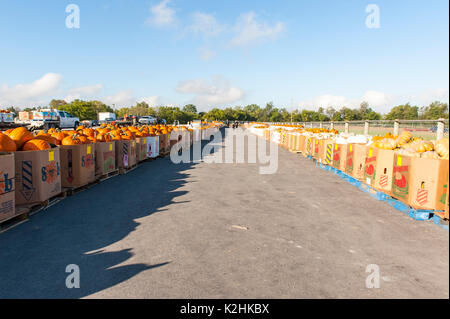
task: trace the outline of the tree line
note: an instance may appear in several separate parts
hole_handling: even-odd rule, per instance
[[[448,104],[436,101],[427,106],[413,106],[408,103],[395,106],[386,114],[382,114],[373,110],[367,102],[362,102],[359,108],[340,107],[340,109],[319,107],[317,111],[313,110],[295,110],[291,112],[284,108],[276,108],[271,101],[262,107],[256,104],[251,104],[244,107],[238,106],[223,108],[214,108],[207,112],[198,112],[196,105],[188,104],[181,108],[172,106],[151,107],[145,102],[137,103],[133,106],[120,108],[116,110],[100,101],[91,101],[75,100],[71,103],[61,100],[54,100],[50,101],[50,107],[65,111],[84,120],[90,120],[97,119],[98,112],[114,112],[118,118],[134,115],[139,116],[152,116],[163,119],[170,123],[177,121],[181,123],[186,123],[194,120],[247,121],[270,122],[292,122],[331,121],[382,120],[393,120],[397,119],[410,120],[449,118]],[[18,110],[12,107],[8,109],[17,114]],[[37,108],[28,108],[24,111],[30,111]]]

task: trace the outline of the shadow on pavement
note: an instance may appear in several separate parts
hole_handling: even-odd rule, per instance
[[[173,203],[173,199],[186,193],[178,190],[186,183],[187,171],[197,165],[193,163],[173,164],[169,157],[145,163],[130,173],[112,178],[89,189],[67,198],[55,205],[31,217],[29,221],[0,235],[0,298],[80,298],[108,288],[127,280],[141,272],[168,265],[171,261],[155,264],[129,264],[118,266],[133,257],[132,248],[106,252],[102,250],[126,237],[138,227],[139,223],[134,220],[157,213],[171,213],[167,210],[161,208]],[[68,289],[65,283],[68,275],[65,267],[70,264],[77,264],[80,269],[80,289]],[[202,146],[206,145],[208,141],[203,141]]]

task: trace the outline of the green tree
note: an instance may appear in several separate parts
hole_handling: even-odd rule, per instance
[[[416,106],[411,106],[408,102],[407,104],[395,106],[395,107],[391,109],[391,111],[384,117],[388,120],[393,120],[398,119],[411,120],[418,119],[418,112],[419,108]]]
[[[61,106],[69,104],[64,100],[52,99],[49,104],[50,107],[53,108],[57,109]]]
[[[421,119],[436,119],[443,118],[448,119],[449,117],[449,111],[448,104],[446,103],[442,103],[438,101],[434,101],[436,102],[432,102],[429,106],[423,107],[420,110],[421,115],[420,116]]]
[[[182,110],[183,112],[192,113],[196,114],[197,113],[197,109],[195,105],[191,104],[187,104],[189,105],[185,105]]]

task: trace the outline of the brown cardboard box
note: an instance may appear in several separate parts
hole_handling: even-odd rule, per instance
[[[26,205],[39,203],[47,200],[61,193],[61,177],[60,150],[57,146],[49,150],[33,151],[27,151],[15,152],[15,172],[16,188],[15,197],[16,205]]]
[[[135,140],[123,140],[119,141],[115,141],[115,145],[116,165],[117,168],[126,168],[134,166],[137,162],[136,153],[136,145],[137,145]]]
[[[347,152],[347,144],[336,144],[335,142],[333,152],[333,164],[332,166],[342,171],[345,171],[346,158]]]
[[[445,210],[445,204],[448,191],[449,164],[449,160],[437,159],[411,158],[411,165],[410,181],[409,194],[410,192],[409,203],[413,208],[421,209],[440,210]]]
[[[15,164],[14,153],[7,153],[1,152],[0,155],[0,221],[8,219],[15,216]]]
[[[412,157],[398,154],[395,154],[394,157],[393,170],[392,185],[391,196],[405,203],[409,204],[409,193],[410,181],[411,167]]]
[[[148,154],[149,146],[147,137],[139,137],[141,138],[136,138],[136,157],[138,162],[140,162],[145,160],[148,158]]]
[[[83,144],[81,145],[74,145],[60,146],[61,158],[61,181],[63,187],[81,187],[95,181],[95,144]]]
[[[368,185],[369,185],[373,186],[376,174],[377,157],[379,149],[371,146],[366,147],[366,157],[364,167],[364,177],[363,181]]]
[[[306,136],[305,138],[303,154],[305,157],[309,155],[312,155],[312,151],[313,147],[314,139],[315,138],[311,137]]]
[[[320,158],[320,152],[322,147],[323,149],[323,139],[319,139],[315,138],[312,150],[312,155],[315,159],[319,160]]]
[[[366,156],[366,150],[367,146],[364,144],[348,144],[347,149],[347,154],[346,167],[345,172],[355,178],[359,180],[363,180],[364,174],[364,167]]]
[[[160,152],[161,154],[165,154],[169,151],[170,151],[169,147],[170,147],[169,135],[167,134],[163,134],[159,135],[159,144]]]
[[[116,166],[115,145],[116,145],[115,140],[111,142],[102,142],[94,144],[95,146],[95,175],[98,177],[112,172],[116,170]]]
[[[447,179],[447,193],[445,207],[444,214],[444,218],[449,219],[449,192],[450,194],[449,187],[449,179]]]
[[[392,183],[394,160],[395,153],[393,150],[389,150],[380,149],[378,152],[376,164],[376,173],[373,186],[378,190],[385,192],[387,194],[391,194],[392,187]]]
[[[297,136],[296,147],[296,151],[299,151],[304,152],[305,136],[303,135],[299,135]]]
[[[332,165],[333,161],[334,142],[333,140],[325,140],[324,143],[323,152],[321,156],[322,156],[322,163],[328,165]]]
[[[22,112],[18,112],[19,121],[20,120],[22,121],[27,120],[32,120],[33,118],[33,112],[21,111]]]

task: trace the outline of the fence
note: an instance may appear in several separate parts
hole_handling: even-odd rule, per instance
[[[347,133],[351,133],[369,135],[383,135],[389,132],[396,136],[403,130],[408,130],[414,135],[419,135],[425,139],[438,139],[449,136],[449,119],[440,119],[438,120],[372,120],[362,121],[318,122],[303,122],[293,123],[289,122],[285,123],[267,123],[270,124],[289,124],[302,125],[306,128],[318,128],[335,129]]]

